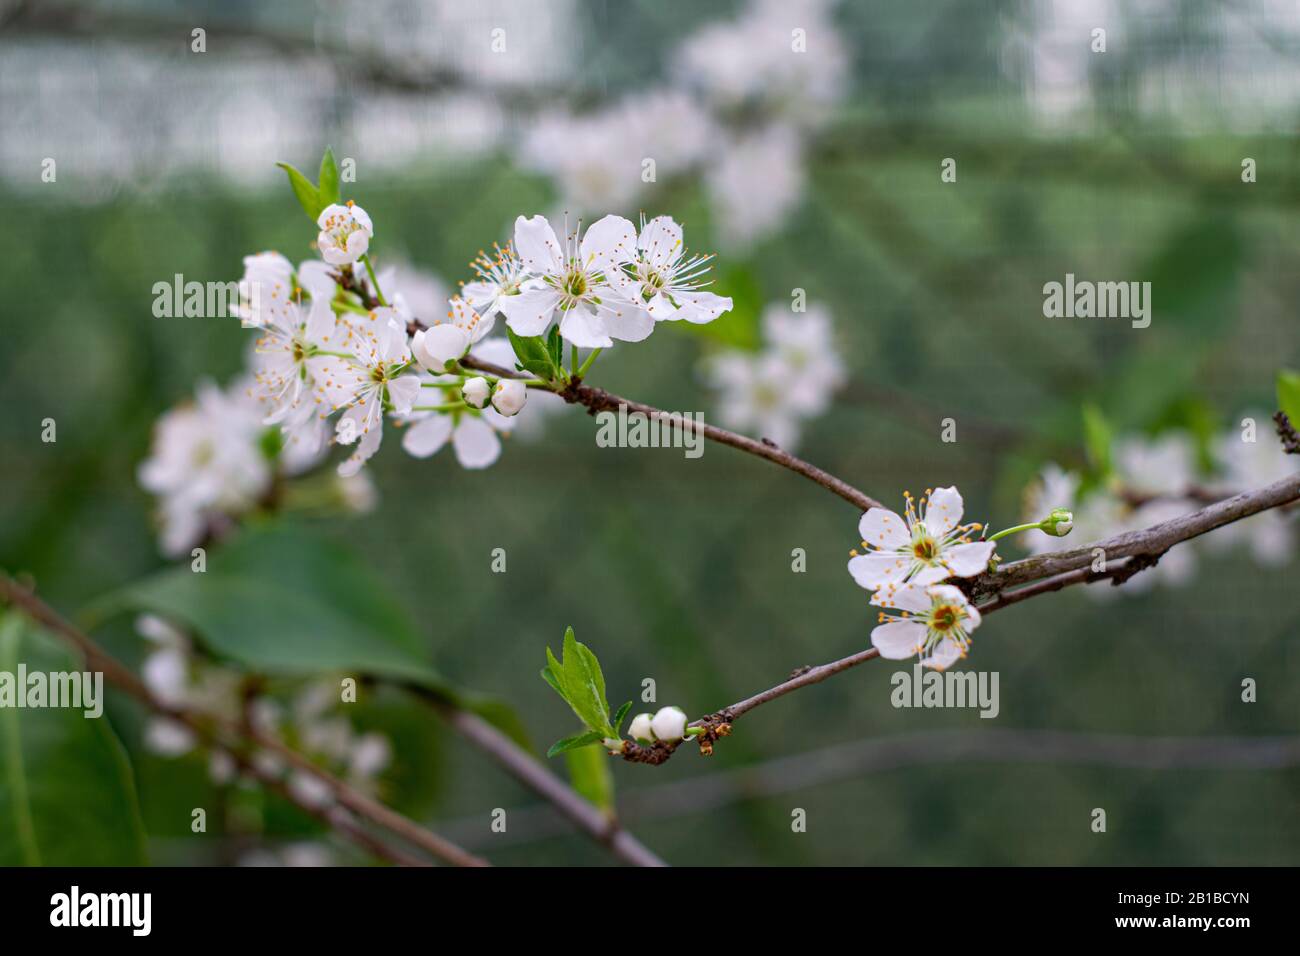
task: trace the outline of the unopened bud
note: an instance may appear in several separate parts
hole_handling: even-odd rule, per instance
[[[651,728],[656,739],[669,743],[677,742],[685,735],[687,724],[687,716],[683,710],[674,706],[669,706],[660,709],[654,716],[651,723]]]
[[[636,715],[631,722],[628,729],[628,734],[639,743],[648,745],[654,742],[652,726],[653,715],[647,712]]]
[[[469,333],[455,324],[443,323],[416,332],[411,341],[412,350],[417,360],[428,370],[435,373],[441,373],[446,369],[447,363],[458,360],[464,356],[470,344]]]
[[[462,389],[462,396],[467,404],[476,409],[482,409],[488,404],[491,392],[490,386],[485,377],[477,376],[464,382]]]
[[[1054,509],[1049,516],[1040,523],[1040,527],[1046,534],[1062,538],[1071,532],[1073,525],[1073,515],[1071,511],[1063,509]]]
[[[497,384],[493,392],[491,400],[493,407],[501,414],[508,417],[516,415],[524,406],[527,396],[527,389],[523,382],[516,379],[501,379]]]

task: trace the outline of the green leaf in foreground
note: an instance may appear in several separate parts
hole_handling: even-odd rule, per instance
[[[565,755],[572,787],[582,796],[609,815],[614,810],[614,785],[609,756],[600,748],[587,747],[568,750]]]
[[[146,864],[145,842],[132,767],[106,716],[87,718],[83,710],[51,707],[30,708],[0,707],[0,866],[117,866]],[[16,615],[0,616],[0,671],[15,673],[21,661],[29,672],[75,672],[83,666],[51,638],[28,627]]]
[[[599,731],[586,731],[562,739],[553,744],[547,751],[547,757],[553,757],[571,750],[589,746],[599,742],[604,739],[604,734]]]
[[[426,661],[427,642],[381,580],[349,549],[292,525],[276,524],[245,530],[228,544],[209,553],[206,573],[194,573],[188,564],[165,570],[110,595],[92,609],[100,615],[129,610],[154,612],[193,632],[210,651],[247,669],[270,676],[303,677],[342,672],[367,675],[427,690],[479,714],[526,746],[518,720],[500,700],[464,691],[451,684]]]
[[[327,203],[322,202],[321,195],[317,187],[298,170],[290,164],[281,162],[276,165],[284,169],[289,178],[292,189],[300,204],[310,219],[315,223]]]
[[[1111,449],[1113,440],[1113,433],[1110,425],[1105,416],[1097,406],[1085,403],[1082,410],[1085,443],[1090,463],[1097,474],[1103,476],[1108,475],[1112,469]]]
[[[1277,376],[1276,387],[1278,407],[1287,415],[1293,426],[1300,430],[1300,373],[1289,370],[1280,370]]]
[[[327,147],[322,157],[318,178],[317,193],[322,210],[329,205],[338,203],[340,198],[338,168],[332,149]]]

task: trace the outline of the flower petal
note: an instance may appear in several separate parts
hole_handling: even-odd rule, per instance
[[[962,652],[959,646],[950,639],[945,638],[936,645],[931,654],[920,661],[923,666],[942,671],[961,658]]]
[[[581,260],[584,266],[589,263],[596,264],[603,268],[629,261],[633,258],[637,242],[636,231],[632,223],[622,216],[608,215],[589,226],[582,240],[580,250]]]
[[[909,564],[903,556],[893,553],[874,553],[854,556],[848,561],[848,570],[855,580],[860,586],[869,590],[874,590],[892,584],[901,584],[907,572]]]
[[[960,577],[970,577],[981,573],[986,569],[995,548],[995,542],[973,542],[973,543],[950,546],[942,551],[940,559],[953,575]]]
[[[892,621],[873,628],[870,641],[883,658],[894,660],[906,659],[917,654],[919,646],[925,641],[926,629],[924,625],[915,621]]]
[[[568,342],[581,348],[602,348],[612,346],[614,342],[606,333],[600,317],[580,305],[565,311],[560,323],[560,335]]]
[[[451,435],[453,426],[451,416],[443,414],[432,414],[408,427],[403,435],[402,446],[412,457],[425,458],[437,453]]]
[[[549,287],[527,290],[514,295],[500,297],[498,302],[499,310],[506,316],[507,326],[518,335],[527,337],[542,334],[550,324],[555,311],[560,301],[560,294]]]
[[[861,540],[870,546],[881,550],[905,548],[911,541],[905,521],[898,514],[883,508],[872,508],[863,514],[858,527]]]
[[[926,509],[925,524],[931,535],[941,539],[960,522],[964,508],[963,498],[954,486],[945,488],[937,488],[930,494]]]
[[[898,609],[915,613],[927,613],[933,604],[930,594],[926,587],[910,582],[899,585],[887,585],[877,590],[870,600],[873,605]]]
[[[480,418],[468,416],[461,418],[452,435],[453,448],[460,464],[467,469],[479,469],[488,467],[498,459],[501,449],[501,443],[495,431]]]
[[[514,246],[524,267],[532,271],[547,274],[559,274],[562,270],[560,244],[553,229],[545,217],[538,215],[528,218],[521,215],[515,221]]]

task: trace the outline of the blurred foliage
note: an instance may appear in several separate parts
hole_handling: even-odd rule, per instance
[[[572,733],[572,721],[536,677],[540,650],[569,624],[600,650],[611,699],[639,696],[642,678],[655,678],[659,701],[706,713],[778,681],[792,670],[865,647],[874,614],[842,568],[858,516],[802,479],[715,445],[696,461],[671,450],[596,449],[591,421],[576,412],[549,418],[543,443],[514,439],[489,472],[462,472],[446,452],[421,463],[388,441],[371,467],[383,499],[374,515],[315,526],[316,543],[258,573],[258,594],[180,594],[154,549],[147,498],[133,480],[155,418],[206,377],[227,380],[250,342],[233,320],[153,318],[155,281],[237,278],[242,254],[270,247],[303,259],[313,236],[287,188],[257,194],[203,182],[87,207],[24,191],[0,196],[16,229],[6,232],[4,342],[0,357],[0,567],[31,573],[48,601],[73,610],[154,574],[135,594],[190,617],[222,656],[284,675],[368,664],[360,648],[333,643],[339,624],[318,616],[310,633],[280,615],[290,601],[335,606],[299,576],[328,549],[348,548],[355,581],[382,580],[397,609],[375,609],[374,647],[506,699],[543,742]],[[779,236],[720,259],[718,291],[737,297],[737,316],[703,333],[745,347],[764,302],[786,301],[795,286],[832,308],[854,382],[805,437],[802,454],[890,504],[903,489],[957,483],[972,519],[1014,524],[1022,488],[1047,458],[1077,464],[1085,459],[1085,404],[1115,431],[1184,426],[1205,437],[1246,408],[1272,408],[1276,368],[1300,366],[1297,183],[1294,134],[1179,132],[1126,113],[1139,76],[1129,59],[1097,106],[1108,128],[1087,140],[1029,129],[1018,91],[994,82],[996,19],[959,5],[955,22],[906,5],[848,4],[840,20],[853,37],[861,93],[810,153],[807,196]],[[1141,771],[1096,765],[955,764],[900,768],[671,820],[629,821],[648,844],[674,863],[1279,864],[1300,854],[1300,771]],[[998,614],[978,632],[972,665],[1001,673],[1001,726],[1147,735],[1298,734],[1300,596],[1293,566],[1267,571],[1232,553],[1203,556],[1195,585],[1102,603],[1077,590]],[[547,184],[492,156],[463,165],[429,164],[350,188],[376,221],[376,257],[401,256],[454,282],[475,250],[503,237],[515,214],[551,210]],[[661,768],[601,763],[621,792],[676,782],[837,741],[982,724],[974,712],[893,710],[886,664],[873,664],[754,712],[706,763],[685,752]],[[399,696],[364,719],[397,735],[396,806],[437,819],[481,820],[479,844],[499,863],[605,863],[603,851],[576,836],[492,845],[486,808],[519,806],[535,798]],[[123,704],[110,713],[132,755],[155,862],[229,862],[225,836],[314,834],[315,825],[271,798],[209,787],[201,758],[166,762],[142,752],[139,714]],[[87,830],[44,861],[127,860],[134,816],[107,723],[78,721],[80,755],[47,806]],[[649,341],[602,355],[592,382],[673,410],[711,410],[693,369],[705,343],[688,331],[662,328]],[[1043,319],[1041,287],[1067,273],[1153,282],[1154,323]],[[652,55],[643,35],[671,44],[689,18],[639,3],[625,16],[595,15],[607,38],[586,67],[618,89],[642,76]],[[687,221],[693,245],[716,243],[696,183],[663,183],[644,205]],[[143,643],[117,618],[97,632],[114,652],[138,662]],[[233,826],[191,838],[189,807],[220,806]],[[593,769],[570,763],[576,783],[594,796],[609,789]],[[1259,183],[1239,183],[1240,156],[1259,160]],[[959,157],[958,184],[939,182],[940,158]],[[327,589],[341,603],[369,599],[337,579]],[[1087,814],[1105,806],[1110,834],[1091,834]],[[958,442],[938,442],[940,419],[958,418]],[[491,548],[508,549],[509,573],[490,573]],[[1239,703],[1244,676],[1259,681],[1259,703]],[[115,828],[97,826],[90,806],[114,807]],[[807,834],[789,832],[794,806],[808,810]],[[790,573],[794,547],[808,552],[808,573]],[[44,418],[56,419],[58,442],[39,440]],[[204,588],[222,585],[219,557]]]

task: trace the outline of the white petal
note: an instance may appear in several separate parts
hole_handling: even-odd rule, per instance
[[[500,440],[494,430],[480,418],[465,416],[460,420],[452,436],[453,446],[459,463],[466,469],[480,469],[490,466],[499,456],[501,448]]]
[[[565,312],[560,323],[560,335],[568,342],[581,348],[602,348],[612,346],[614,341],[605,333],[604,324],[598,316],[580,305]]]
[[[676,317],[695,324],[707,324],[733,308],[732,299],[707,292],[696,292],[694,293],[674,293],[674,297],[681,305]]]
[[[539,215],[528,218],[521,216],[516,218],[514,238],[515,249],[524,267],[532,271],[548,274],[559,274],[562,270],[559,242],[553,229],[546,218]]]
[[[502,297],[499,301],[499,309],[506,317],[507,324],[512,331],[521,336],[533,336],[542,334],[549,325],[560,300],[560,294],[549,287],[527,290],[515,295]]]
[[[388,388],[389,399],[396,413],[400,415],[406,414],[415,403],[421,392],[421,386],[419,377],[413,374],[401,375],[389,383]]]
[[[853,578],[860,586],[869,590],[874,590],[890,584],[901,584],[909,566],[907,560],[901,555],[887,552],[853,556],[848,563],[848,569]]]
[[[929,497],[926,510],[925,524],[930,533],[936,538],[942,538],[960,522],[964,506],[962,497],[955,487],[936,488]]]
[[[646,339],[654,330],[655,320],[647,311],[631,305],[616,304],[613,311],[605,310],[600,317],[609,336],[622,341],[637,342]]]
[[[877,590],[870,600],[873,605],[920,613],[928,612],[932,605],[932,599],[926,587],[909,582],[899,585],[888,585]]]
[[[860,537],[866,544],[878,549],[894,549],[906,547],[911,541],[905,520],[895,513],[883,508],[871,508],[862,516],[858,528]]]
[[[969,577],[982,573],[986,569],[995,547],[995,542],[976,542],[948,547],[943,550],[940,558],[954,576]]]
[[[683,240],[683,229],[669,216],[658,216],[646,224],[638,238],[638,248],[652,265],[660,269],[680,257]]]
[[[926,629],[924,625],[915,621],[892,621],[873,628],[871,637],[872,645],[880,651],[881,657],[894,660],[906,659],[915,655],[919,646],[925,641]]]
[[[943,670],[961,658],[962,651],[955,642],[945,638],[938,643],[931,655],[921,660],[922,666]]]
[[[595,263],[604,268],[614,264],[630,261],[633,257],[636,246],[636,231],[631,222],[624,217],[612,215],[607,215],[588,228],[582,240],[580,253],[583,264]]]
[[[442,414],[433,414],[407,427],[402,442],[402,447],[411,455],[418,458],[425,458],[431,456],[443,446],[452,433],[453,424],[450,416]]]

